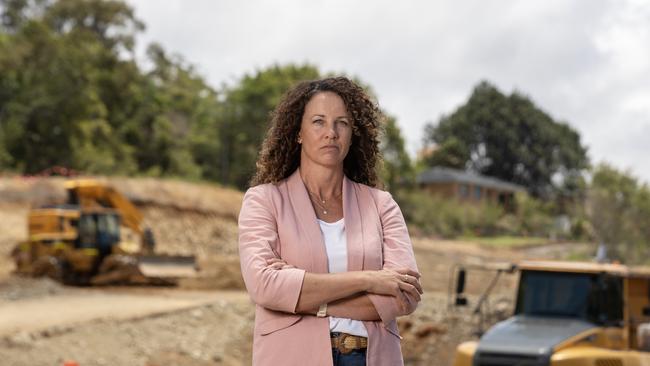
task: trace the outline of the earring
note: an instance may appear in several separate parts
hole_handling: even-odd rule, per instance
[[[302,141],[301,137],[298,137],[297,140],[298,144],[301,144],[302,142]]]

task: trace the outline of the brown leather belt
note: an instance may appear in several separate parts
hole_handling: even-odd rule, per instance
[[[367,338],[359,336],[352,335],[345,333],[330,333],[331,338],[331,342],[332,348],[338,349],[342,354],[346,354],[351,352],[355,350],[363,349],[367,349]]]

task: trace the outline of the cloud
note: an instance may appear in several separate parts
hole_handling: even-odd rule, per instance
[[[276,62],[308,62],[316,64],[324,71],[344,72],[355,75],[373,86],[383,107],[397,118],[413,152],[420,144],[424,124],[452,111],[466,101],[473,86],[481,79],[489,79],[505,93],[520,89],[555,118],[569,123],[580,132],[594,161],[609,160],[650,182],[650,164],[643,162],[649,149],[643,137],[650,138],[650,106],[648,90],[650,77],[650,5],[642,0],[549,1],[479,0],[422,2],[377,0],[373,2],[279,0],[274,2],[228,0],[215,2],[210,0],[150,2],[129,0],[148,27],[140,45],[156,40],[169,50],[180,53],[216,86],[224,82],[232,83],[243,74]]]

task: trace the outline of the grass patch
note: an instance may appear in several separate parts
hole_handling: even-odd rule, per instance
[[[594,257],[593,253],[582,251],[577,251],[573,250],[568,252],[566,256],[562,258],[563,260],[572,261],[592,262],[594,261]]]
[[[540,237],[505,236],[485,237],[473,237],[469,236],[467,237],[461,237],[460,240],[476,243],[483,246],[503,248],[516,248],[529,246],[546,244],[550,242],[548,238]]]

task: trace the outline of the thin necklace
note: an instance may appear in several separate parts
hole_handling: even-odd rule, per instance
[[[307,190],[310,195],[311,200],[317,204],[320,208],[321,209],[323,214],[327,215],[328,214],[328,210],[326,204],[326,200],[323,199],[319,197],[308,189]],[[339,198],[341,196],[342,192],[330,198],[330,202],[333,199]]]

